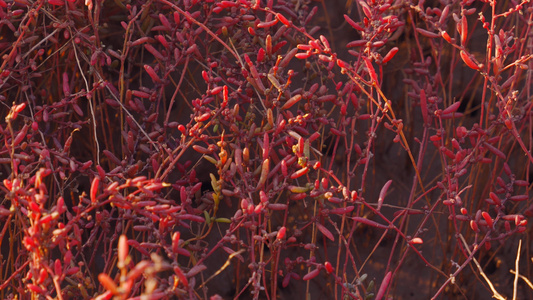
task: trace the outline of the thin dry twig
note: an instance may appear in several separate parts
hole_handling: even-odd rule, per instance
[[[519,242],[516,259],[515,262],[515,275],[513,285],[513,300],[516,300],[517,291],[517,287],[519,275],[519,264],[521,248],[522,241],[520,238]]]
[[[518,277],[524,280],[529,287],[533,290],[533,283],[526,277],[522,275],[518,274]],[[516,272],[514,270],[510,270],[510,273],[515,274]]]
[[[501,300],[506,300],[507,298],[498,293],[494,286],[488,277],[487,277],[478,261],[473,257],[472,258],[472,259],[476,265],[481,275],[486,281],[490,288],[493,294],[493,298]],[[469,255],[473,255],[472,254],[467,243],[462,234],[459,236],[464,245],[465,248]]]
[[[96,146],[96,152],[95,150],[98,165],[100,165],[100,145],[98,140],[97,131],[97,124],[95,114],[94,112],[93,101],[92,97],[88,97],[91,89],[90,89],[88,81],[84,74],[84,70],[81,65],[78,55],[77,50],[75,43],[71,40],[73,48],[76,62],[79,69],[80,74],[84,80],[87,92],[87,99],[88,101],[91,114],[94,134],[94,138]]]
[[[203,282],[198,288],[200,288],[202,287],[215,277],[217,276],[223,271],[230,265],[231,261],[234,257],[239,255],[246,251],[247,250],[243,248],[238,251],[234,252],[235,253],[230,254],[228,258],[221,268]]]

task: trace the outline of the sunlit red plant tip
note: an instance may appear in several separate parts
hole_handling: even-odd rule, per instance
[[[332,265],[329,261],[328,261],[324,263],[325,268],[328,274],[331,274],[334,270],[333,266]]]
[[[486,222],[488,227],[491,228],[493,228],[493,221],[489,214],[486,212],[482,212],[482,216]]]
[[[125,266],[129,253],[128,245],[127,240],[128,240],[126,236],[125,235],[121,235],[119,238],[118,245],[118,262],[121,266]]]
[[[106,290],[110,292],[114,295],[118,294],[118,291],[117,286],[111,277],[104,273],[100,273],[98,276],[98,279],[101,284]]]
[[[280,228],[278,232],[276,238],[278,239],[276,240],[281,240],[285,238],[286,231],[286,227],[284,226]]]
[[[161,79],[160,78],[151,66],[147,65],[145,65],[143,66],[145,70],[151,78],[152,79],[154,83],[161,83]]]
[[[53,5],[59,6],[63,6],[64,4],[65,3],[61,0],[48,0],[48,4],[49,3]]]
[[[92,182],[90,192],[90,198],[92,203],[96,203],[97,200],[96,197],[97,194],[100,181],[100,178],[97,176],[95,176]]]
[[[1,232],[8,232],[1,250],[7,276],[0,286],[5,299],[21,297],[73,299],[151,298],[218,298],[226,296],[278,299],[292,290],[322,298],[398,298],[403,286],[419,286],[418,298],[441,298],[464,273],[480,274],[469,262],[490,250],[490,257],[516,257],[515,246],[533,213],[527,164],[533,162],[529,140],[531,100],[528,92],[531,51],[527,29],[531,14],[521,3],[492,1],[474,7],[468,3],[429,1],[404,5],[399,1],[351,1],[352,7],[332,10],[312,1],[160,1],[152,6],[136,0],[102,6],[92,0],[45,0],[37,16],[28,0],[0,1],[2,28],[0,82],[4,116],[0,124],[2,177],[0,215]],[[465,299],[494,294],[480,276],[458,286]],[[411,260],[428,266],[429,281],[401,274],[417,274]],[[495,287],[504,294],[514,294],[513,287],[494,277]],[[381,274],[359,265],[369,260],[383,266]],[[442,269],[440,256],[451,262],[452,271]],[[527,294],[527,285],[518,284],[516,294]],[[443,253],[427,250],[437,244]],[[520,254],[531,255],[527,247]]]
[[[344,18],[350,26],[351,26],[355,29],[359,31],[364,31],[364,28],[362,27],[350,18],[348,15],[344,14]]]
[[[276,16],[283,24],[287,26],[291,26],[291,22],[284,16],[280,13],[277,13]]]
[[[417,237],[416,237],[412,239],[411,242],[413,244],[423,244],[423,240],[421,238]]]
[[[449,43],[452,43],[452,40],[448,33],[446,31],[442,31],[441,34],[444,39]]]
[[[382,63],[386,63],[390,61],[396,54],[399,50],[399,48],[397,47],[393,47],[383,58]]]
[[[470,57],[472,56],[468,54],[463,50],[460,51],[460,56],[467,66],[475,70],[479,70],[481,67]]]

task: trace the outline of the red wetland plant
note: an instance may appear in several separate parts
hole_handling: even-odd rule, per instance
[[[533,33],[533,7],[529,1],[405,1],[393,0],[329,1],[243,0],[221,1],[150,1],[0,0],[0,105],[1,230],[0,298],[5,299],[272,299],[308,295],[312,298],[344,299],[435,298],[532,298],[530,254],[528,225],[533,213],[531,198],[532,132],[531,120]]]

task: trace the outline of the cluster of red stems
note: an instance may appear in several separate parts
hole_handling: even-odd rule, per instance
[[[124,1],[74,0],[0,0],[0,116],[1,228],[0,298],[5,299],[218,299],[222,297],[274,299],[291,289],[300,295],[323,293],[336,299],[385,299],[396,294],[407,258],[421,261],[434,276],[426,297],[437,297],[454,285],[466,296],[470,289],[456,280],[482,251],[517,244],[533,211],[529,194],[533,144],[531,114],[532,103],[533,5],[528,1],[442,1],[354,0],[335,30],[325,1],[251,0],[211,1],[177,0]],[[378,168],[387,147],[408,162],[403,175]],[[385,239],[390,239],[382,270],[371,270],[367,263]],[[401,69],[400,87],[392,88],[387,67],[396,63]],[[363,246],[365,230],[381,237]],[[458,89],[457,76],[467,82]],[[315,26],[326,18],[327,26]]]

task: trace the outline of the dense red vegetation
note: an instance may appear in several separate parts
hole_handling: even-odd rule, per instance
[[[506,296],[533,297],[522,275],[531,278],[531,253],[527,218],[533,215],[529,169],[532,162],[532,102],[533,6],[527,1],[345,1],[186,1],[0,0],[0,117],[1,228],[0,298],[5,299],[187,299],[254,298],[370,299],[444,297],[474,299]]]

